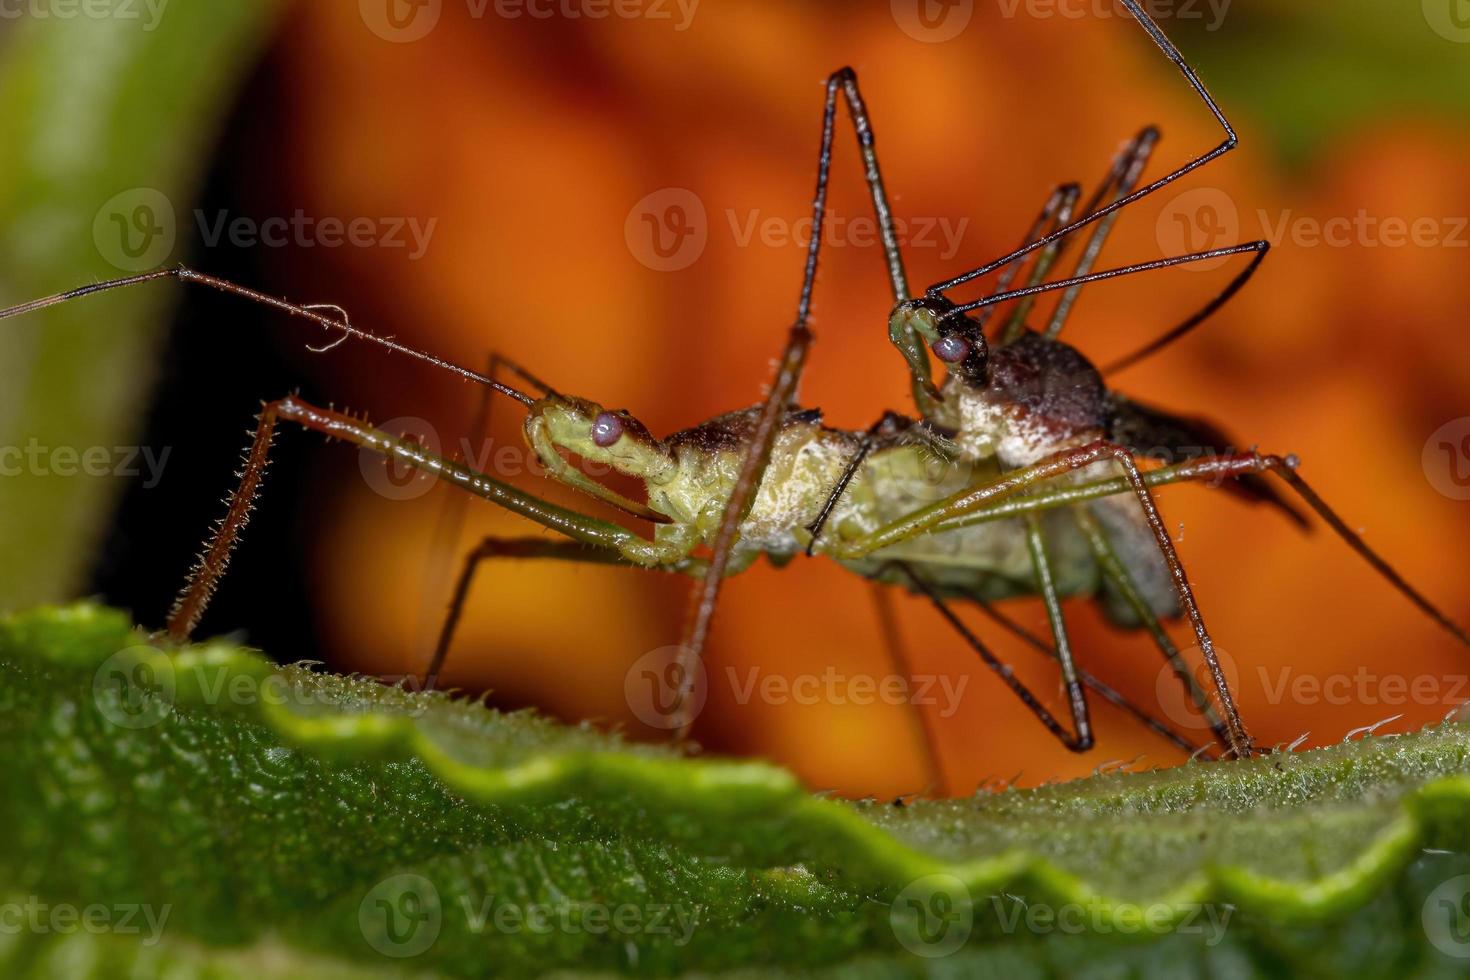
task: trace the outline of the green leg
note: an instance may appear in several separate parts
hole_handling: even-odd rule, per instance
[[[543,538],[511,538],[487,537],[466,555],[442,625],[432,659],[425,673],[425,689],[433,689],[441,673],[464,609],[475,574],[483,562],[493,559],[546,559],[581,564],[613,565],[633,568],[642,567],[634,564],[612,549],[586,546],[578,542]],[[683,563],[658,569],[666,571],[696,572],[704,566],[702,561],[690,559]]]
[[[841,558],[859,558],[930,532],[950,520],[961,517],[1026,492],[1050,480],[1105,461],[1114,461],[1123,468],[1128,486],[1137,497],[1159,549],[1169,567],[1174,588],[1189,619],[1211,675],[1230,738],[1227,743],[1232,753],[1241,759],[1251,754],[1252,742],[1242,722],[1182,564],[1147,485],[1128,449],[1103,440],[1060,454],[1028,467],[1008,472],[988,483],[967,489],[876,530],[852,542],[838,544],[828,549]]]
[[[1094,744],[1089,707],[1074,659],[1057,588],[1040,521],[1039,515],[1031,514],[1025,520],[1028,550],[1032,561],[1037,589],[1043,600],[1054,641],[1054,648],[1060,665],[1074,727],[1073,733],[1059,733],[1059,737],[1067,748],[1076,752],[1088,751]]]
[[[1079,677],[1087,688],[1134,718],[1146,727],[1181,750],[1194,756],[1202,756],[1213,759],[1206,746],[1199,746],[1171,729],[1103,681],[1079,667]],[[1019,623],[1001,611],[993,603],[978,597],[971,598],[988,618],[1020,639],[1029,647],[1054,660],[1058,657],[1055,649]]]
[[[1037,257],[1027,287],[1035,287],[1045,282],[1068,240],[1060,237],[1041,250]],[[1027,319],[1035,303],[1035,296],[1030,296],[1018,303],[1001,332],[998,342],[1001,346],[1014,342],[1024,333]],[[1080,186],[1073,184],[1068,187],[1051,227],[1052,232],[1066,226],[1071,222],[1075,207],[1080,196]]]
[[[694,543],[671,537],[655,543],[621,527],[556,505],[494,479],[463,464],[430,454],[415,442],[382,432],[355,418],[333,410],[319,409],[293,396],[266,404],[260,416],[251,446],[247,449],[238,487],[230,496],[226,516],[217,524],[170,612],[167,625],[169,637],[178,643],[186,640],[195,628],[223,574],[249,517],[265,473],[277,424],[283,419],[400,461],[501,506],[582,544],[613,552],[634,565],[672,565],[687,557]]]
[[[1140,475],[1143,484],[1150,488],[1188,481],[1209,481],[1206,485],[1216,490],[1224,480],[1247,474],[1275,474],[1325,522],[1339,538],[1405,598],[1459,642],[1470,647],[1470,633],[1447,616],[1350,527],[1297,472],[1299,463],[1295,456],[1262,455],[1255,452],[1235,455],[1203,457],[1178,465],[1156,469]],[[1114,478],[1077,485],[1043,490],[1022,499],[1004,499],[954,519],[940,521],[932,530],[942,532],[986,522],[1009,519],[1032,511],[1047,510],[1131,491],[1129,478]]]

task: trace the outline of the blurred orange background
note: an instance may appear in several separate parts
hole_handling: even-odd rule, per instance
[[[1159,175],[1219,142],[1215,124],[1163,56],[1127,18],[1041,16],[1030,6],[975,4],[961,33],[942,43],[903,26],[893,4],[699,4],[687,26],[672,3],[667,17],[475,16],[451,1],[424,38],[398,43],[365,26],[356,4],[296,4],[285,21],[274,60],[286,101],[260,157],[306,214],[435,221],[422,257],[383,247],[270,251],[263,286],[348,307],[357,323],[476,367],[499,349],[565,390],[629,409],[660,435],[759,400],[794,310],[804,242],[743,237],[750,222],[775,219],[783,230],[809,213],[824,78],[844,63],[858,69],[896,213],[956,231],[952,246],[936,231],[906,250],[915,289],[1010,250],[1056,181],[1099,181],[1121,141],[1149,122],[1165,133],[1150,174]],[[1109,266],[1266,236],[1278,245],[1252,285],[1198,334],[1113,381],[1131,396],[1223,423],[1242,446],[1301,455],[1305,478],[1459,622],[1470,622],[1470,504],[1438,492],[1423,453],[1432,432],[1470,413],[1470,345],[1459,325],[1470,291],[1462,216],[1470,213],[1470,142],[1463,121],[1410,109],[1361,112],[1308,155],[1290,157],[1228,83],[1213,89],[1242,136],[1241,150],[1124,213],[1103,260]],[[1261,743],[1338,741],[1348,730],[1401,714],[1389,731],[1437,720],[1466,696],[1467,655],[1321,528],[1304,537],[1278,516],[1204,488],[1166,489],[1161,501],[1218,642],[1234,664],[1243,715]],[[695,735],[711,751],[766,757],[791,766],[813,787],[855,795],[931,791],[909,711],[904,705],[738,703],[728,677],[890,673],[868,585],[825,560],[797,561],[782,571],[762,564],[727,584],[707,658],[712,690]],[[643,653],[677,641],[688,583],[645,572],[506,562],[483,569],[450,661],[447,684],[571,719],[596,719],[653,739],[624,699],[624,674]],[[479,536],[537,533],[530,524],[474,501],[451,554],[435,543],[444,490],[394,502],[369,490],[349,449],[295,449],[323,456],[309,554],[332,666],[382,674],[421,671],[432,637],[433,588]],[[967,679],[959,710],[935,720],[949,790],[1019,773],[1022,785],[1081,774],[1113,759],[1172,765],[1184,756],[1108,705],[1095,706],[1100,747],[1080,757],[1059,746],[921,600],[898,598],[901,632],[915,673]],[[800,397],[838,427],[863,429],[884,409],[911,410],[902,362],[885,338],[890,299],[879,248],[835,235],[823,252],[813,324],[817,339]],[[350,346],[298,362],[346,404],[376,419],[418,415],[447,442],[467,431],[480,395],[473,387]],[[1153,338],[1213,295],[1232,270],[1171,270],[1088,288],[1064,335],[1100,364]],[[1145,635],[1112,630],[1082,600],[1067,607],[1082,664],[1145,705],[1158,705],[1160,659]],[[650,269],[628,228],[642,200],[672,187],[692,191],[704,209],[708,243],[686,268]],[[1357,215],[1433,221],[1439,242],[1395,247],[1360,229],[1342,246],[1311,243],[1311,229]],[[838,219],[870,215],[849,122],[841,118],[831,200]],[[1060,712],[1056,669],[998,635],[971,609],[963,613]],[[1271,5],[1239,2],[1219,26],[1220,35],[1270,29]],[[1213,72],[1199,24],[1164,23],[1209,84]],[[495,445],[519,445],[518,407],[496,406]],[[590,502],[524,474],[513,481],[598,514]],[[1353,677],[1348,698],[1281,685]],[[1404,701],[1392,677],[1432,679],[1433,693]],[[1041,605],[1026,600],[1010,612],[1044,633]]]

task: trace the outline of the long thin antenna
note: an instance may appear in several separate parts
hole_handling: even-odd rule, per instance
[[[197,283],[313,321],[326,328],[342,332],[346,336],[375,343],[392,351],[425,362],[512,398],[527,406],[534,405],[535,399],[496,380],[427,352],[408,347],[390,338],[377,335],[353,326],[344,318],[334,318],[307,307],[208,275],[181,265],[136,275],[94,283],[17,305],[0,311],[0,320],[22,315],[86,296],[158,280],[171,279]]]
[[[1239,138],[1225,115],[1194,70],[1137,0],[1120,0],[1163,53],[1176,67],[1225,133],[1225,139],[1213,149],[1161,178],[1057,230],[989,263],[929,287],[925,293],[932,298],[979,277],[986,275],[1033,251],[1046,247],[1085,226],[1098,221],[1151,194],[1236,148]]]

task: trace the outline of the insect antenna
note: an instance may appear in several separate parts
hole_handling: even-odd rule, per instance
[[[527,406],[533,405],[536,400],[514,388],[428,352],[409,347],[389,337],[380,336],[353,326],[344,313],[338,318],[318,311],[323,308],[342,312],[339,307],[322,305],[310,306],[296,304],[282,298],[263,293],[180,265],[175,267],[90,284],[0,310],[0,321],[91,295],[159,280],[172,279],[204,285],[314,322],[330,330],[342,332],[344,336],[371,342],[397,353],[422,361],[476,383],[484,385]]]
[[[1248,265],[1229,282],[1224,289],[1198,312],[1138,350],[1119,359],[1104,367],[1102,374],[1108,375],[1122,371],[1157,353],[1183,337],[1209,318],[1232,299],[1254,275],[1266,257],[1271,247],[1268,241],[1252,243],[1256,248],[1256,253]]]
[[[1066,239],[1058,239],[1040,251],[1034,263],[1028,285],[1035,286],[1044,282],[1066,245]],[[1035,300],[1028,298],[1017,304],[1001,333],[998,341],[1000,345],[1006,345],[1020,338],[1024,331],[1026,321]],[[1065,186],[1060,205],[1053,220],[1053,227],[1061,227],[1070,222],[1081,193],[1081,186],[1074,183]]]
[[[1086,226],[1094,223],[1151,194],[1202,167],[1235,148],[1239,141],[1234,129],[1195,71],[1137,0],[1120,0],[1130,13],[1165,55],[1178,69],[1227,136],[1218,146],[1150,184],[1090,213],[1075,221],[1009,254],[950,279],[930,286],[925,292],[934,298],[956,287],[988,274],[1031,252],[1044,248]]]
[[[1106,195],[1111,191],[1115,202],[1126,196],[1136,185],[1159,139],[1159,130],[1151,126],[1146,128],[1130,141],[1116,160],[1110,173],[1088,204],[1088,213],[1096,210]],[[1074,275],[1085,275],[1092,270],[1119,215],[1115,212],[1103,218],[1094,229],[1074,270]],[[1053,339],[1059,335],[1080,293],[1080,286],[1073,286],[1063,293],[1044,332],[1046,337]]]

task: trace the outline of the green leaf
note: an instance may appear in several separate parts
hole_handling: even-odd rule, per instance
[[[1255,127],[1262,127],[1287,162],[1304,170],[1344,134],[1376,120],[1401,124],[1404,118],[1436,117],[1458,128],[1470,106],[1470,27],[1460,12],[1461,0],[1421,0],[1388,4],[1378,0],[1335,0],[1331,3],[1258,5],[1248,8],[1223,0],[1173,5],[1181,13],[1166,26],[1248,140],[1255,140]],[[1173,73],[1165,62],[1157,68],[1162,81]]]
[[[0,307],[177,261],[188,240],[194,189],[241,76],[273,20],[277,0],[162,3],[151,0],[87,0],[83,3],[21,5],[42,14],[19,21],[7,19],[0,63],[0,300]],[[75,594],[121,480],[86,474],[78,457],[135,443],[173,287],[155,284],[8,320],[0,332],[0,446],[11,448],[0,488],[0,554],[27,555],[26,561],[0,564],[0,602],[14,608]]]
[[[594,730],[271,662],[223,641],[163,653],[117,612],[83,605],[0,620],[0,806],[0,965],[6,976],[217,976],[221,977],[534,975],[557,969],[655,974],[830,969],[846,975],[905,976],[937,973],[1235,975],[1289,971],[1357,975],[1453,975],[1470,943],[1462,940],[1470,872],[1470,730],[1456,725],[1239,763],[1211,763],[930,804],[850,803],[807,795],[788,772],[764,763],[686,757],[665,746],[636,745]]]

